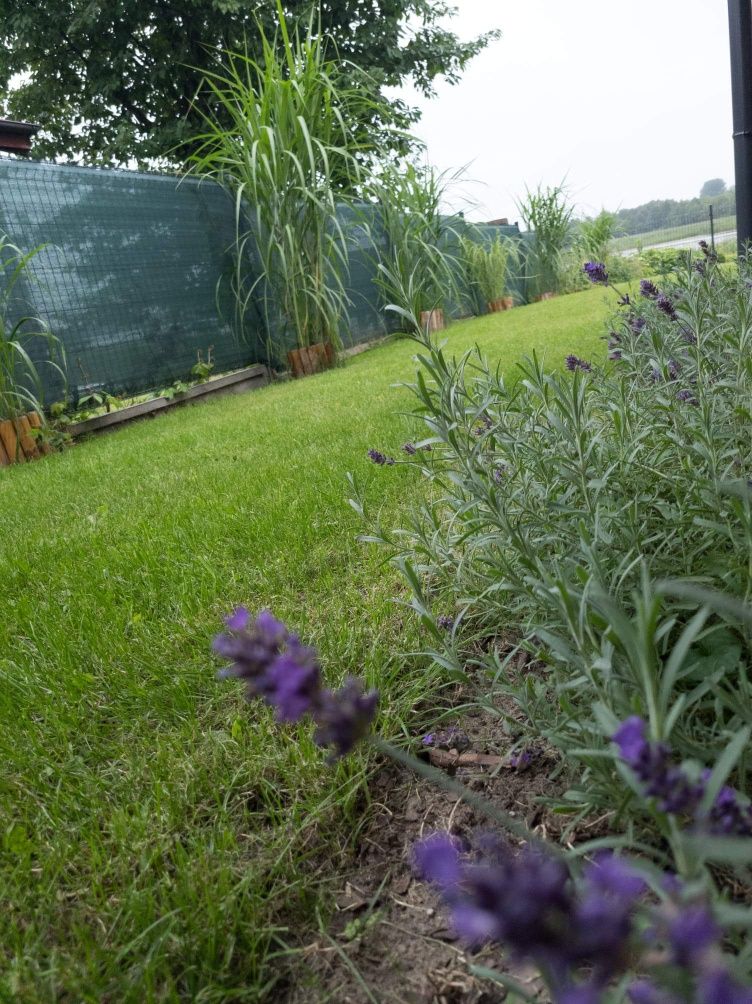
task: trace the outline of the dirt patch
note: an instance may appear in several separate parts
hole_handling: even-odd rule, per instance
[[[510,972],[542,1001],[546,999],[534,973],[508,965],[497,947],[470,955],[455,938],[448,917],[433,889],[415,877],[411,851],[415,841],[436,831],[450,832],[466,840],[492,827],[487,818],[451,794],[405,770],[387,762],[371,785],[372,812],[359,840],[357,856],[336,897],[337,911],[327,932],[305,947],[300,960],[304,972],[284,998],[285,1004],[374,1004],[493,1004],[507,1000],[505,988],[475,977],[470,966],[484,966]],[[460,748],[444,752],[444,759],[460,761],[446,770],[492,804],[523,821],[538,834],[556,841],[567,821],[541,804],[541,798],[560,795],[566,784],[550,778],[558,764],[555,752],[538,746],[530,762],[517,769],[509,766],[509,738],[489,716],[477,713],[462,720]],[[502,759],[495,764],[461,763],[462,754],[483,754],[488,760]]]

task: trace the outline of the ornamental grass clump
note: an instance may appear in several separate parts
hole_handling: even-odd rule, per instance
[[[493,241],[486,245],[472,236],[461,238],[460,243],[464,268],[470,288],[477,291],[483,305],[489,307],[497,301],[507,297],[512,270],[518,263],[517,249],[511,240],[496,236]]]
[[[372,87],[361,71],[337,58],[335,45],[312,17],[306,30],[289,31],[282,7],[278,2],[279,28],[276,38],[268,38],[259,26],[261,58],[255,61],[245,52],[226,53],[226,67],[205,76],[204,87],[215,113],[206,115],[206,127],[191,158],[193,172],[220,182],[232,195],[236,209],[236,263],[234,287],[240,325],[258,298],[265,304],[270,355],[283,358],[286,341],[276,334],[280,320],[291,331],[299,348],[326,341],[338,349],[350,302],[346,287],[350,236],[342,222],[345,208],[355,203],[355,193],[362,180],[361,158],[373,152],[354,131],[353,124],[376,112]],[[248,259],[256,266],[249,280]]]
[[[375,271],[374,280],[384,309],[395,315],[407,332],[414,334],[423,332],[422,314],[446,309],[447,304],[461,300],[459,277],[462,269],[460,243],[467,226],[459,214],[446,214],[442,207],[448,201],[450,189],[463,172],[451,174],[409,163],[405,167],[386,164],[367,181],[366,194],[377,207],[375,213],[362,209],[360,213],[361,228],[373,248],[371,259]]]

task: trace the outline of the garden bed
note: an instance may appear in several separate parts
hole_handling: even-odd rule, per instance
[[[226,393],[240,393],[261,388],[269,383],[269,372],[265,365],[254,365],[231,373],[209,379],[171,397],[160,396],[107,412],[67,426],[66,430],[73,438],[116,426],[192,401],[215,394]]]

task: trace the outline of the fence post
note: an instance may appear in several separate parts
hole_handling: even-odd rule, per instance
[[[709,205],[710,238],[711,248],[712,251],[715,252],[715,237],[714,214],[714,210],[712,205]]]
[[[735,159],[737,222],[737,240],[739,255],[744,254],[747,244],[752,238],[752,5],[749,0],[728,0],[731,60],[733,119]]]

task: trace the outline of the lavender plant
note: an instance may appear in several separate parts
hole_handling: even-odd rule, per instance
[[[483,832],[468,846],[449,834],[436,833],[415,844],[415,871],[435,886],[449,909],[456,934],[473,949],[493,942],[505,946],[516,958],[536,964],[556,1004],[596,1004],[628,1000],[635,1004],[725,1001],[729,1004],[751,1004],[752,992],[743,987],[723,951],[724,930],[705,890],[608,852],[597,854],[584,865],[548,849],[516,822],[500,815],[510,830],[528,838],[519,848],[492,833]],[[248,699],[261,698],[274,709],[279,722],[296,723],[308,714],[316,725],[315,743],[333,747],[332,761],[352,751],[357,741],[366,739],[377,708],[377,692],[365,693],[359,681],[350,678],[337,692],[324,687],[317,654],[266,610],[253,619],[242,607],[226,619],[227,631],[215,638],[214,650],[231,665],[217,675],[244,680]],[[659,784],[661,798],[666,793],[667,749],[646,742],[644,722],[634,718],[622,724],[614,738],[629,766],[645,780]],[[433,776],[494,816],[500,813],[473,793],[433,772]],[[474,967],[477,974],[508,985],[525,999],[534,999],[509,977],[497,971]],[[371,736],[381,751],[426,773],[423,763]],[[425,745],[457,744],[459,738],[438,733],[423,737]]]
[[[493,682],[485,707],[498,707],[497,695],[511,699],[525,715],[507,719],[520,742],[542,738],[559,750],[571,785],[561,806],[577,820],[596,811],[614,813],[615,762],[610,740],[619,722],[636,714],[645,718],[651,742],[671,742],[679,758],[709,768],[732,747],[738,756],[729,769],[744,787],[747,753],[738,739],[752,723],[752,690],[749,686],[752,546],[750,407],[752,384],[750,263],[742,262],[738,272],[724,271],[706,254],[703,270],[688,266],[671,287],[643,281],[638,295],[620,293],[608,336],[610,364],[568,356],[563,372],[548,372],[536,357],[523,363],[513,384],[489,370],[477,352],[452,360],[442,348],[423,338],[415,416],[424,422],[433,449],[430,465],[415,456],[433,485],[430,501],[416,507],[411,524],[397,534],[374,525],[368,538],[389,546],[413,593],[412,603],[430,634],[428,653],[458,679],[480,670]],[[655,822],[636,789],[628,786],[615,822],[634,839],[657,839]],[[520,647],[535,660],[536,671],[520,677],[509,668]],[[439,631],[434,610],[458,611],[451,636]],[[609,284],[605,266],[593,261],[584,268],[592,282]],[[518,647],[507,656],[493,640],[514,630]],[[677,840],[671,852],[685,858]]]

